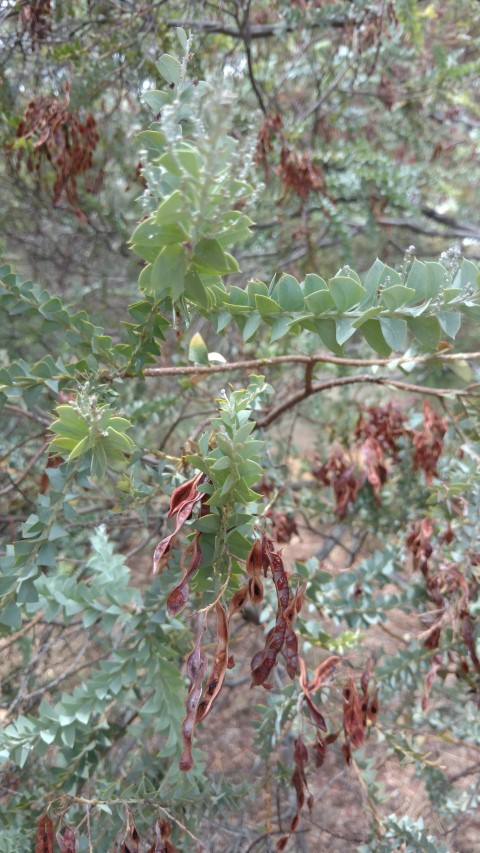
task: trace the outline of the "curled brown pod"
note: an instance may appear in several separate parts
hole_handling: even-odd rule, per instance
[[[237,612],[245,606],[249,599],[249,588],[247,584],[238,590],[233,596],[230,602],[229,607],[229,619]]]
[[[186,704],[186,714],[183,721],[181,730],[184,747],[179,763],[179,768],[184,771],[190,770],[194,764],[192,754],[193,733],[196,720],[197,709],[201,699],[203,679],[205,675],[207,662],[206,656],[200,647],[206,625],[205,613],[203,619],[200,624],[197,638],[194,648],[187,658],[186,663],[187,675],[190,681]]]
[[[252,685],[264,685],[271,673],[285,640],[286,628],[286,623],[281,614],[277,619],[275,626],[267,636],[265,646],[261,656],[258,652],[252,660]]]
[[[354,748],[359,748],[364,743],[365,737],[365,716],[362,710],[361,700],[354,682],[353,678],[349,678],[343,692],[344,701],[343,706],[343,723],[345,732],[348,737],[351,744]]]
[[[221,603],[217,601],[216,605],[217,627],[217,646],[212,669],[208,677],[203,699],[198,705],[196,713],[196,722],[203,720],[211,710],[213,704],[221,689],[229,663],[228,649],[229,635],[227,617],[226,611]]]
[[[259,604],[262,602],[264,593],[263,585],[261,581],[258,577],[249,577],[248,587],[249,597],[252,604]]]
[[[202,554],[199,542],[200,533],[197,533],[192,541],[185,548],[181,558],[182,577],[179,583],[169,594],[167,598],[167,610],[170,615],[177,615],[186,604],[188,600],[190,590],[189,585],[190,580],[197,570],[200,564]],[[187,566],[187,557],[190,557],[190,561]]]
[[[171,551],[178,532],[191,515],[194,505],[202,497],[202,493],[198,491],[198,485],[205,480],[205,475],[200,472],[189,480],[177,487],[171,495],[169,512],[167,517],[176,516],[175,528],[173,532],[161,540],[157,545],[154,552],[153,561],[153,573],[156,574],[164,567]]]

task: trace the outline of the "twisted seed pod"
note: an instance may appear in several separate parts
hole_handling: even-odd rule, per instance
[[[201,649],[201,643],[206,625],[205,613],[199,630],[197,640],[192,651],[188,656],[186,662],[187,675],[190,681],[189,689],[186,704],[186,714],[181,729],[184,748],[179,763],[179,768],[184,771],[190,770],[194,765],[192,754],[193,733],[196,720],[197,709],[202,695],[202,685],[206,670],[207,661],[206,656]]]
[[[199,533],[197,533],[193,541],[186,546],[181,558],[181,565],[183,574],[180,582],[169,594],[167,598],[167,610],[170,615],[176,615],[184,607],[188,600],[190,590],[189,587],[189,582],[191,578],[197,571],[200,563],[202,554],[199,542]],[[185,566],[187,554],[191,554],[190,564]]]
[[[229,663],[228,649],[229,637],[227,617],[226,611],[221,603],[217,601],[216,605],[217,625],[217,646],[212,669],[207,681],[204,697],[197,707],[196,718],[196,722],[203,720],[211,710],[213,704],[221,689]]]

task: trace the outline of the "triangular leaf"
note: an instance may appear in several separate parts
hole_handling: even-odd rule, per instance
[[[255,301],[257,309],[262,316],[269,316],[269,315],[281,313],[281,309],[277,302],[269,297],[258,294],[255,297]]]
[[[154,262],[151,270],[149,291],[157,296],[166,295],[171,295],[173,299],[177,299],[183,293],[184,287],[184,280],[186,268],[186,258],[185,251],[179,244],[173,244],[163,248]]]
[[[208,356],[208,350],[202,336],[197,331],[193,336],[190,342],[188,354],[189,360],[197,364],[208,365],[209,361]]]
[[[217,240],[213,239],[203,238],[196,244],[192,259],[192,263],[202,271],[211,274],[226,274],[233,271],[231,267],[231,263]]]

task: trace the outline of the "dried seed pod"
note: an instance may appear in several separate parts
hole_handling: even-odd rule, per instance
[[[284,567],[283,561],[280,555],[270,550],[267,551],[267,556],[275,585],[279,606],[283,612],[288,606],[290,599],[290,591],[287,576]]]
[[[317,667],[313,678],[307,685],[309,691],[314,692],[319,689],[323,681],[332,674],[334,673],[336,667],[342,658],[336,655],[330,656]]]
[[[352,759],[351,752],[349,744],[345,742],[345,743],[342,744],[342,752],[344,756],[345,761],[348,766],[352,765],[351,764]]]
[[[187,675],[190,682],[186,705],[186,714],[182,724],[182,736],[184,747],[179,763],[179,768],[184,771],[190,770],[193,766],[192,750],[193,734],[198,706],[202,695],[202,685],[206,670],[207,661],[206,656],[201,649],[201,643],[206,625],[205,613],[200,625],[196,643],[192,651],[188,656],[186,662]]]
[[[442,663],[442,654],[438,651],[433,657],[429,670],[425,678],[424,685],[424,695],[421,702],[422,710],[425,711],[427,707],[428,698],[431,690],[439,669]]]
[[[378,697],[374,696],[371,700],[368,707],[367,713],[367,717],[374,726],[378,717],[379,708]]]
[[[469,651],[472,662],[477,673],[480,673],[480,660],[478,657],[476,650],[476,646],[473,633],[472,624],[472,620],[465,616],[462,621],[462,633],[465,644]]]
[[[170,552],[177,535],[183,524],[187,521],[191,514],[195,503],[202,497],[202,493],[198,491],[198,485],[205,480],[205,476],[200,472],[188,481],[182,484],[174,490],[171,497],[168,518],[176,514],[176,523],[173,533],[165,537],[157,545],[154,552],[153,563],[153,573],[156,574],[165,566],[167,556]]]
[[[368,695],[368,685],[370,680],[372,665],[372,660],[370,657],[367,661],[366,665],[361,677],[360,684],[361,689],[364,696]]]
[[[341,659],[337,656],[331,656],[318,667],[313,680],[309,683],[305,661],[301,658],[299,659],[300,667],[300,683],[308,709],[314,725],[326,732],[328,730],[324,719],[313,699],[311,692],[316,690],[320,687],[321,683],[334,669],[337,663]]]
[[[322,738],[317,731],[315,743],[313,747],[314,752],[315,756],[315,764],[318,769],[323,765],[325,759],[327,747],[327,742]]]
[[[283,612],[284,618],[288,626],[292,626],[296,618],[298,612],[297,607],[297,602],[296,593],[291,599],[289,603]]]
[[[168,821],[162,820],[159,824],[158,820],[155,825],[155,840],[147,852],[148,853],[176,853],[176,849],[171,841],[171,829]]]
[[[229,609],[229,619],[237,612],[243,608],[249,599],[249,589],[248,585],[240,588],[233,596],[230,602]]]
[[[262,602],[264,593],[263,585],[260,579],[257,576],[249,578],[248,586],[248,591],[250,600],[252,604],[259,604]]]
[[[305,767],[308,761],[308,749],[300,736],[294,741],[294,750],[293,757],[295,766],[293,774],[291,778],[291,782],[296,794],[296,812],[291,820],[288,834],[280,838],[276,846],[277,851],[284,850],[290,837],[296,830],[298,826],[300,818],[300,813],[306,801],[310,810],[314,802],[310,794],[306,800],[305,791],[308,795],[308,789],[305,772]]]
[[[250,577],[257,577],[263,569],[263,549],[261,540],[255,540],[246,558],[246,570]]]
[[[57,841],[59,845],[60,849],[60,853],[76,853],[76,837],[74,832],[70,826],[66,826],[63,837],[57,832]]]
[[[289,625],[286,630],[285,643],[285,654],[287,673],[293,680],[297,674],[299,661],[298,650],[298,640],[293,628]]]
[[[275,626],[267,636],[263,653],[255,655],[251,662],[252,676],[252,685],[261,685],[269,687],[266,683],[287,637],[287,630],[288,624],[284,614],[290,604],[290,590],[287,577],[281,556],[273,550],[273,544],[267,537],[262,536],[262,565],[270,567],[276,590],[278,603],[277,618]],[[288,633],[288,644],[286,653],[287,663],[287,670],[292,678],[295,675],[298,661],[298,646],[297,639],[291,627]],[[290,614],[290,626],[294,617]]]
[[[213,666],[210,674],[207,680],[204,697],[197,707],[196,718],[196,722],[203,720],[211,710],[212,706],[222,687],[229,660],[228,653],[229,632],[226,612],[221,602],[216,602],[217,628],[217,646]]]
[[[198,485],[204,476],[201,472],[197,472],[193,477],[176,487],[171,494],[168,518],[177,513],[182,509],[185,504],[190,502],[194,494],[196,494]]]
[[[199,533],[197,533],[192,541],[185,548],[181,558],[182,578],[178,585],[171,591],[167,598],[167,610],[170,615],[174,615],[178,614],[188,601],[189,593],[189,582],[191,578],[196,572],[200,564],[202,554],[199,542]],[[190,564],[186,566],[186,561],[187,555],[191,555]]]
[[[54,827],[53,822],[47,812],[38,820],[36,842],[35,849],[35,853],[53,853],[54,849]]]
[[[276,625],[267,636],[264,650],[261,654],[257,653],[252,659],[251,665],[252,673],[252,685],[264,685],[272,671],[285,640],[286,628],[286,623],[281,614],[277,619]]]
[[[120,849],[120,853],[138,853],[140,846],[140,837],[134,823],[132,814],[129,806],[126,806],[127,818],[127,824],[123,840]]]
[[[343,692],[344,703],[343,706],[343,723],[345,732],[354,748],[359,748],[364,743],[365,735],[365,730],[364,715],[362,711],[360,698],[352,677],[347,682]]]

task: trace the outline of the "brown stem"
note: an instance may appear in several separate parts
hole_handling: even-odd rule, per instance
[[[189,366],[168,366],[145,368],[143,372],[145,377],[189,375],[207,375],[242,370],[258,369],[263,366],[286,364],[334,364],[344,366],[362,367],[375,366],[399,366],[403,363],[416,364],[426,363],[430,361],[446,362],[464,360],[480,360],[480,352],[449,353],[436,352],[417,356],[402,356],[390,358],[372,358],[368,359],[343,357],[319,354],[311,356],[299,354],[291,354],[232,362],[222,364]],[[103,375],[105,379],[110,377]]]
[[[46,450],[48,445],[46,442],[39,449],[31,458],[25,467],[20,477],[16,481],[12,481],[0,491],[0,496],[9,493],[10,491],[18,489],[21,484],[26,478],[33,467]]]
[[[313,374],[314,364],[315,363],[311,362],[306,365],[305,372],[305,390],[308,394],[312,392],[313,382]]]

